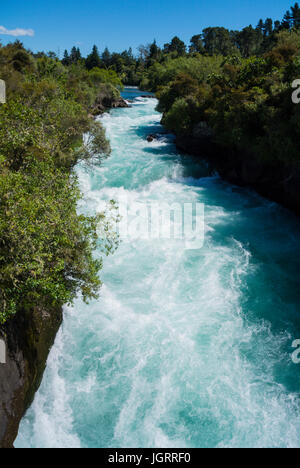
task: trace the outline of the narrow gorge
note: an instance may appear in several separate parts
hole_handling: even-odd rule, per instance
[[[215,174],[209,173],[206,163],[178,152],[172,135],[166,134],[160,124],[161,114],[155,110],[157,102],[132,89],[125,89],[123,96],[132,100],[130,108],[115,109],[101,118],[112,146],[112,155],[101,164],[89,169],[82,163],[76,168],[84,198],[78,208],[81,213],[94,214],[110,199],[131,204],[199,202],[205,204],[205,242],[200,250],[179,249],[176,240],[124,239],[114,256],[104,259],[103,282],[100,298],[87,305],[79,298],[73,307],[64,307],[64,320],[51,351],[41,387],[21,424],[15,447],[262,447],[298,447],[300,438],[299,367],[291,361],[292,343],[299,329],[300,280],[299,276],[300,222],[292,213],[249,190],[228,183]],[[148,142],[148,134],[161,136]],[[95,255],[101,257],[100,249]]]

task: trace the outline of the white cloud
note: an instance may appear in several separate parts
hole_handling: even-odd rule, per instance
[[[27,29],[17,28],[13,30],[9,30],[3,26],[0,26],[0,35],[8,35],[17,37],[20,36],[28,36],[33,37],[34,35],[34,30],[30,29]]]

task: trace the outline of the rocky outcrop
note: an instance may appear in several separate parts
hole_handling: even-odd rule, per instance
[[[130,107],[128,103],[121,97],[120,96],[116,97],[112,95],[106,95],[100,94],[97,98],[95,102],[90,111],[93,116],[97,116],[102,114],[113,108],[126,108]]]
[[[12,448],[18,433],[20,421],[33,400],[35,394],[41,383],[49,352],[54,342],[56,334],[62,322],[62,308],[37,308],[32,310],[20,312],[12,319],[0,328],[0,338],[6,342],[6,364],[0,364],[0,448]]]
[[[300,215],[300,162],[286,164],[279,161],[261,161],[250,150],[246,153],[242,154],[223,148],[215,143],[212,130],[204,123],[200,122],[193,130],[192,135],[188,136],[177,136],[176,141],[177,147],[181,150],[189,154],[205,159],[210,162],[212,167],[219,172],[221,177],[234,184],[254,188],[257,192],[263,196],[279,203],[290,209]]]

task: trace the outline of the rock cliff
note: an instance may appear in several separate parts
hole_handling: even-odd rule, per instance
[[[33,400],[34,396],[40,385],[46,365],[48,355],[62,321],[62,308],[53,309],[40,307],[29,311],[19,312],[14,318],[8,321],[5,325],[0,327],[0,338],[6,342],[6,364],[0,364],[0,448],[13,448],[13,444],[17,436],[20,421]]]
[[[191,136],[177,136],[176,141],[177,146],[180,150],[198,157],[204,158],[210,162],[213,168],[217,170],[221,177],[236,185],[245,186],[253,188],[263,196],[279,203],[290,209],[300,215],[300,166],[299,162],[291,163],[285,163],[278,161],[262,161],[257,158],[255,154],[251,153],[251,149],[245,154],[239,154],[236,152],[225,149],[215,143],[213,135],[211,131],[205,124],[200,123],[194,130]]]

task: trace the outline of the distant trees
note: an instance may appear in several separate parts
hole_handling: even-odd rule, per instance
[[[264,31],[264,37],[267,37],[271,35],[273,31],[273,20],[271,18],[267,18],[267,19],[264,24],[264,28],[263,33]]]
[[[287,11],[285,15],[281,24],[281,28],[283,29],[287,29],[298,28],[300,25],[300,8],[298,3],[295,3],[295,5],[291,7],[291,9]]]
[[[63,65],[68,66],[80,62],[82,59],[81,53],[79,48],[77,48],[74,46],[71,50],[70,56],[67,50],[64,51],[64,56],[62,61]]]
[[[221,27],[210,27],[203,30],[203,34],[202,34],[204,45],[205,50],[209,55],[213,55],[218,54],[226,56],[231,54],[234,50],[234,44],[231,37],[228,29]]]
[[[151,45],[150,44],[149,53],[149,58],[152,60],[157,60],[159,57],[161,51],[159,47],[158,47],[155,39]]]
[[[86,67],[89,71],[95,68],[115,71],[124,84],[144,85],[153,81],[148,72],[154,66],[161,64],[166,68],[168,61],[186,57],[190,58],[202,56],[224,56],[234,64],[243,58],[248,58],[255,55],[262,56],[272,50],[276,44],[278,33],[285,30],[290,31],[300,28],[300,5],[296,3],[286,13],[281,21],[268,18],[259,20],[257,26],[250,25],[240,30],[229,30],[223,27],[207,27],[202,32],[192,36],[188,47],[178,36],[174,36],[171,41],[167,43],[161,48],[154,39],[152,43],[138,46],[138,52],[135,56],[131,48],[120,52],[110,52],[106,46],[101,55],[95,44],[86,59],[82,58],[80,49],[74,46],[70,52],[65,51],[62,62],[65,66],[80,63]]]
[[[94,68],[101,68],[101,60],[100,55],[98,49],[96,45],[94,45],[92,51],[88,56],[86,59],[86,67],[88,70],[92,70]]]
[[[292,26],[292,27],[297,28],[300,26],[300,8],[298,3],[295,3],[294,7],[291,7]]]
[[[164,45],[164,50],[166,53],[170,53],[175,52],[180,56],[181,56],[185,55],[186,51],[186,47],[185,43],[176,36],[172,39],[171,43],[168,43]]]
[[[199,34],[193,36],[190,41],[191,44],[189,48],[189,52],[192,53],[204,53],[205,51],[201,34]]]
[[[263,37],[259,30],[253,28],[251,25],[236,33],[236,43],[240,52],[243,57],[249,57],[257,53],[263,41]]]
[[[63,65],[68,66],[69,64],[69,55],[67,50],[64,51],[64,56],[62,61]]]
[[[76,63],[81,60],[81,53],[79,48],[73,47],[71,50],[70,58],[70,62],[72,63]]]
[[[101,56],[102,63],[103,63],[106,68],[108,68],[110,66],[111,62],[111,55],[107,47],[106,47],[104,51]]]

